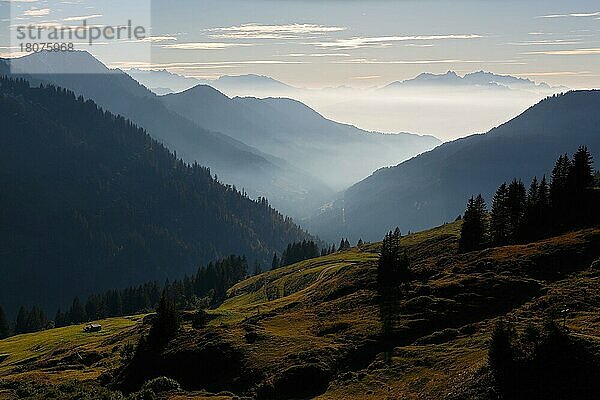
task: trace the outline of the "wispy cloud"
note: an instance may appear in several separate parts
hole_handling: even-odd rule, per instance
[[[575,17],[591,17],[600,16],[600,11],[596,11],[598,12],[581,12],[577,13],[557,14],[552,14],[539,16],[536,18],[554,18]]]
[[[386,47],[391,45],[395,42],[418,41],[454,40],[459,39],[473,39],[482,38],[483,36],[476,34],[449,34],[447,35],[427,35],[405,36],[393,36],[371,37],[355,37],[347,39],[340,39],[328,42],[324,42],[308,43],[319,47],[330,48],[353,49],[368,47]]]
[[[221,39],[295,39],[326,34],[326,33],[339,32],[348,29],[344,27],[327,26],[314,24],[299,24],[265,25],[252,23],[235,26],[207,29],[208,32],[211,32],[210,37]]]
[[[24,11],[23,15],[26,16],[33,17],[37,17],[46,16],[50,14],[50,9],[48,8],[36,8],[34,7],[30,9],[25,11]]]
[[[181,43],[161,45],[160,47],[168,49],[189,50],[220,50],[229,48],[234,47],[238,47],[253,46],[253,44],[245,43],[233,43],[211,42],[193,42],[191,43]]]
[[[525,53],[522,54],[531,55],[600,55],[600,48],[585,48],[581,49],[559,50],[537,51]]]
[[[512,42],[506,43],[506,45],[523,46],[530,46],[551,45],[570,45],[579,44],[583,42],[579,40],[559,39],[554,40],[536,40],[526,41]]]
[[[82,21],[90,19],[98,18],[104,16],[101,14],[95,14],[91,15],[79,16],[68,17],[63,19],[63,21],[67,22],[78,21]]]
[[[349,57],[350,55],[351,54],[343,53],[291,53],[286,55],[286,56],[291,57]]]
[[[109,68],[131,69],[133,68],[151,70],[158,70],[165,69],[174,71],[199,70],[208,69],[206,70],[225,68],[236,68],[243,65],[262,64],[308,64],[308,62],[302,61],[263,60],[240,60],[236,61],[204,62],[183,62],[161,63],[155,63],[131,61],[117,62],[109,63]]]
[[[150,36],[141,40],[145,41],[149,41],[153,43],[159,43],[171,41],[178,41],[177,37],[169,35],[159,35],[155,36]]]
[[[380,75],[369,75],[367,76],[359,76],[351,77],[351,79],[358,80],[366,80],[379,78],[382,76]]]
[[[493,64],[516,65],[525,65],[525,62],[518,60],[473,60],[451,59],[416,60],[382,60],[361,58],[357,59],[336,61],[332,63],[341,64],[380,64],[384,65],[388,64],[395,65],[393,64],[404,65],[416,65],[439,64]]]
[[[549,76],[587,76],[592,73],[590,72],[592,71],[554,71],[550,72],[528,72],[520,73],[517,75],[526,76],[540,77]]]

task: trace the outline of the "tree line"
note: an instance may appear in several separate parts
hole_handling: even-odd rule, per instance
[[[342,238],[338,247],[337,250],[335,244],[320,249],[317,243],[311,240],[304,240],[300,242],[289,243],[280,258],[275,251],[273,255],[271,266],[271,270],[272,270],[306,260],[335,253],[338,251],[343,251],[351,249],[351,244],[347,238]],[[256,263],[254,270],[256,275],[262,271]],[[364,242],[360,238],[356,246],[362,246]]]
[[[81,301],[78,296],[74,298],[69,308],[64,312],[59,308],[52,322],[41,309],[35,306],[30,309],[24,306],[20,308],[14,324],[10,324],[1,306],[0,309],[0,338],[8,337],[11,333],[18,334],[34,332],[55,327],[61,327],[101,319],[150,312],[160,304],[161,292],[169,294],[169,300],[176,308],[181,309],[201,308],[218,305],[225,299],[227,289],[247,277],[248,265],[246,257],[232,255],[226,258],[213,262],[198,268],[196,274],[172,282],[166,281],[161,290],[158,282],[152,282],[119,290],[110,290],[103,293],[90,295],[85,303]]]
[[[594,189],[598,175],[593,173],[593,159],[586,146],[580,146],[571,160],[567,154],[561,155],[557,160],[552,171],[551,180],[549,185],[544,175],[540,181],[535,176],[527,189],[521,180],[514,179],[509,183],[502,183],[494,194],[489,214],[485,201],[481,195],[471,197],[468,201],[463,217],[463,222],[459,244],[460,251],[465,252],[481,249],[490,246],[501,246],[510,244],[525,243],[553,235],[571,229],[593,225],[599,221],[599,213],[597,205],[600,200],[599,191]]]

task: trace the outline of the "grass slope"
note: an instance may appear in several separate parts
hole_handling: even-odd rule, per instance
[[[389,398],[420,399],[490,399],[490,375],[487,366],[487,354],[491,329],[498,317],[509,318],[521,329],[565,308],[570,310],[566,318],[569,337],[582,343],[596,356],[600,355],[600,270],[589,266],[600,257],[600,229],[587,229],[525,245],[509,246],[465,254],[456,252],[460,222],[403,237],[402,241],[409,251],[414,275],[398,301],[391,363],[384,362],[375,282],[379,243],[371,244],[292,265],[247,279],[231,288],[227,300],[217,309],[210,311],[212,319],[206,328],[196,329],[186,322],[180,334],[167,347],[153,373],[175,378],[186,391],[168,393],[165,398],[205,398],[206,391],[232,397],[230,392],[263,398],[375,399]],[[144,328],[138,318],[106,320],[102,335],[84,335],[79,327],[64,328],[0,341],[0,353],[11,353],[10,357],[0,363],[0,378],[11,382],[26,379],[45,379],[52,381],[76,378],[92,382],[119,362],[116,347],[134,339]],[[48,365],[78,351],[102,354],[103,358],[91,364],[59,370]]]

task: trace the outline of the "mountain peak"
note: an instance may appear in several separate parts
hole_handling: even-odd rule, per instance
[[[111,70],[87,51],[59,52],[45,52],[33,53],[20,58],[11,59],[10,62],[13,72],[29,74],[100,74],[117,73],[117,70]]]

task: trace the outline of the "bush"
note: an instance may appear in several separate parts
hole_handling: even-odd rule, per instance
[[[181,387],[179,383],[173,379],[163,376],[161,376],[148,381],[142,386],[142,390],[146,390],[148,389],[157,394],[174,390],[181,390]]]

